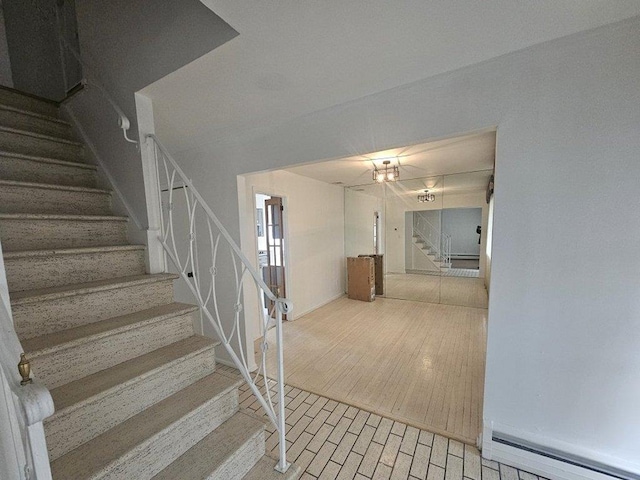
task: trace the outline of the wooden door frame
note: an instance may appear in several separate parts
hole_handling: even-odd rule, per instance
[[[265,191],[254,186],[252,189],[252,217],[254,227],[257,223],[257,210],[256,195],[263,195],[273,197],[278,197],[282,199],[283,211],[282,220],[283,224],[284,252],[284,266],[286,298],[293,299],[292,292],[294,289],[290,280],[290,244],[288,208],[289,208],[288,199],[286,195]],[[256,263],[256,268],[259,268],[258,249],[258,238],[254,228],[253,232],[254,242],[254,248]],[[295,311],[286,315],[286,320],[290,321],[295,319]]]

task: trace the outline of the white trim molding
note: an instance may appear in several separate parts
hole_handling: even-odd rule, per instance
[[[506,425],[489,422],[485,419],[482,437],[482,457],[502,463],[548,478],[567,480],[609,480],[613,479],[634,480],[640,479],[640,465],[604,455],[572,444],[518,430]]]

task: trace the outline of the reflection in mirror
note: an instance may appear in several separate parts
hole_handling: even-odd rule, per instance
[[[385,296],[395,298],[436,303],[440,302],[440,277],[444,254],[439,215],[443,199],[443,177],[434,177],[401,181],[386,184],[385,204],[387,241],[385,251],[386,270],[385,281]]]
[[[488,170],[445,176],[442,216],[442,230],[450,238],[451,246],[450,253],[451,265],[443,274],[441,285],[441,303],[482,308],[487,308],[488,298],[485,282],[486,262],[486,244],[488,217],[488,206],[486,202],[486,188],[493,171]]]
[[[488,212],[485,196],[486,186],[492,171],[484,171],[351,187],[345,188],[345,249],[347,257],[376,253],[384,254],[384,296],[408,300],[487,308],[487,293],[484,280],[487,267],[486,247]]]

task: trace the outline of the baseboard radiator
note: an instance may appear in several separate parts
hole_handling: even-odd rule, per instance
[[[514,437],[509,435],[494,431],[492,437],[492,441],[498,443],[525,451],[571,465],[623,480],[640,480],[640,476],[617,468],[575,455],[546,447]]]

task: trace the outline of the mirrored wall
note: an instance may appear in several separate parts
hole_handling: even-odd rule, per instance
[[[384,297],[480,308],[487,308],[487,253],[486,245],[488,218],[488,206],[486,200],[486,188],[493,171],[488,170],[475,172],[387,182],[345,188],[345,250],[348,257],[375,253],[383,255],[384,269]]]

